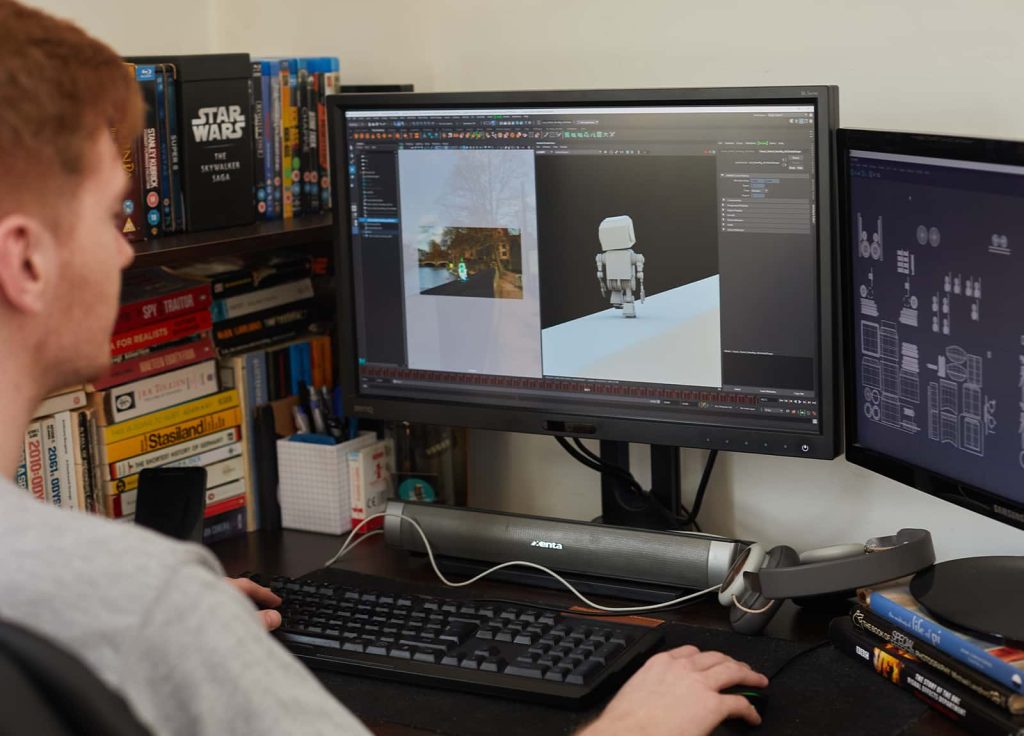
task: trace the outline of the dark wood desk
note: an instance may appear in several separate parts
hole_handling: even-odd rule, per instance
[[[300,576],[320,567],[337,552],[341,542],[340,537],[304,532],[286,530],[281,532],[257,532],[215,544],[212,548],[229,575],[235,576],[248,571],[257,571],[265,575]],[[427,561],[384,546],[381,537],[366,540],[335,566],[348,570],[399,580],[434,583],[436,579]],[[799,608],[787,602],[766,630],[766,636],[811,644],[825,640],[829,616]],[[558,591],[530,588],[527,595],[522,587],[484,580],[473,587],[479,597],[527,598],[562,605],[570,605],[570,595]],[[710,601],[663,615],[665,619],[718,630],[728,629],[726,610]],[[934,712],[929,711],[900,731],[900,736],[955,736],[965,733]],[[385,720],[369,720],[368,725],[376,733],[388,736],[410,736],[437,732],[390,723]],[[450,701],[457,702],[459,694],[451,694]]]

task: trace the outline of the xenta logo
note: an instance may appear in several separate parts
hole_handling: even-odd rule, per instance
[[[243,137],[246,121],[240,105],[231,105],[216,107],[202,107],[197,112],[197,117],[190,119],[195,142],[202,142],[239,139]]]
[[[547,549],[562,550],[564,546],[560,543],[537,540],[531,542],[531,547],[539,547]]]

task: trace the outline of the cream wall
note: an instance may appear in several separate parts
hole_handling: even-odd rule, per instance
[[[160,21],[147,36],[133,32],[151,16],[142,3],[110,0],[80,4],[62,0],[39,4],[75,18],[123,51],[247,51],[263,54],[337,54],[350,83],[413,82],[422,90],[741,85],[827,83],[840,85],[843,125],[1024,138],[1024,46],[1018,38],[1024,25],[1024,5],[1016,0],[928,1],[777,0],[773,2],[644,0],[626,3],[609,0],[450,0],[306,1],[288,4],[277,0],[184,0],[174,5],[187,11]],[[861,539],[911,525],[931,528],[941,559],[976,554],[1024,553],[1024,533],[940,502],[839,460],[828,462],[722,453],[701,518],[707,530],[800,548]],[[596,476],[567,457],[551,438],[485,432],[472,433],[471,492],[474,505],[587,519],[598,511]],[[694,488],[704,453],[686,450],[683,454],[687,488]],[[645,448],[636,447],[633,461],[646,482]]]

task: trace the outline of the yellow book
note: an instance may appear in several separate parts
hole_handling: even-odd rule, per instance
[[[238,391],[232,389],[182,404],[126,421],[111,425],[102,428],[102,443],[108,447],[117,442],[158,429],[175,425],[187,420],[240,406]]]
[[[242,416],[240,408],[235,407],[165,427],[164,427],[111,444],[107,445],[105,453],[106,462],[110,464],[192,440],[241,424]]]

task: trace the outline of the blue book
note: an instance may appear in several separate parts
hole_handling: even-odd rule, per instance
[[[289,369],[289,389],[290,395],[299,396],[299,381],[303,380],[301,360],[301,356],[298,344],[293,344],[288,347]]]
[[[940,623],[930,616],[911,594],[906,579],[878,586],[863,588],[858,593],[861,601],[875,613],[964,664],[1019,693],[1024,692],[1024,651],[975,638],[957,629]]]
[[[267,375],[265,351],[257,350],[244,355],[246,385],[242,387],[246,394],[246,406],[249,414],[244,419],[247,430],[242,439],[249,443],[251,460],[248,470],[250,475],[251,499],[253,506],[253,517],[258,528],[260,521],[260,500],[258,491],[259,485],[259,464],[256,459],[256,407],[268,402],[267,387]]]

